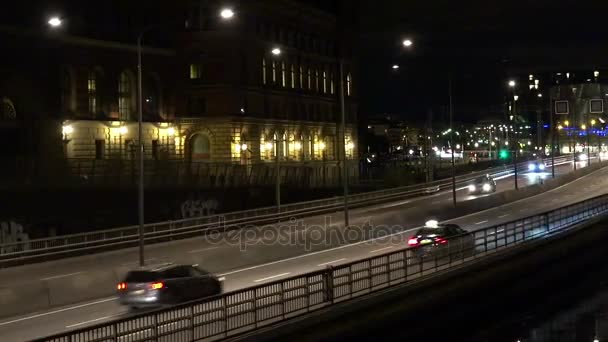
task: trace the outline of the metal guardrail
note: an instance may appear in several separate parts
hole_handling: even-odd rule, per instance
[[[567,231],[584,221],[608,214],[608,194],[539,214],[473,232],[450,241],[445,253],[428,258],[419,258],[415,248],[408,248],[253,287],[247,288],[149,313],[141,314],[43,338],[35,341],[63,342],[142,341],[211,341],[238,335],[323,308],[393,286],[405,284],[413,280],[431,276],[436,273],[480,259],[507,248]],[[461,243],[468,240],[471,244]]]
[[[197,218],[170,221],[145,225],[145,242],[149,244],[192,237],[209,231],[218,232],[248,226],[275,223],[283,220],[332,212],[341,209],[344,197],[338,196],[330,198],[284,205],[278,210],[276,206],[234,212]],[[0,268],[30,263],[51,258],[57,258],[129,247],[137,244],[139,236],[139,225],[120,228],[31,240],[0,245]],[[451,187],[451,179],[446,179],[423,184],[349,195],[349,206],[354,208],[437,192]],[[491,173],[495,178],[512,172],[512,167],[503,166],[456,177],[457,186],[466,185],[480,175]],[[567,161],[568,157],[556,158],[556,163]],[[526,165],[525,161],[517,167]]]

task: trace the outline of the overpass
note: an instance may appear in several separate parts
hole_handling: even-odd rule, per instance
[[[386,253],[401,253],[409,233],[431,215],[452,216],[452,220],[471,231],[487,233],[488,228],[541,213],[559,206],[566,206],[604,193],[606,170],[602,169],[575,181],[540,194],[479,212],[474,212],[476,208],[496,204],[492,199],[501,196],[469,196],[464,188],[457,193],[462,204],[457,210],[451,209],[451,193],[445,192],[361,208],[352,213],[352,223],[361,226],[364,233],[344,241],[331,240],[315,244],[279,244],[267,235],[237,236],[237,244],[225,240],[218,243],[205,238],[198,238],[148,246],[149,262],[165,261],[199,263],[208,269],[226,277],[226,291],[244,291],[253,287],[286,279],[294,279],[312,271],[318,277],[329,264],[335,267]],[[109,296],[121,275],[128,269],[136,266],[136,251],[128,249],[11,268],[0,271],[3,280],[2,309],[6,319],[0,323],[0,336],[9,340],[24,340],[114,320],[132,317]],[[327,215],[333,222],[328,225],[326,216],[315,216],[299,220],[304,224],[288,231],[288,235],[302,237],[302,241],[313,240],[312,235],[321,232],[343,232],[340,222],[340,214]],[[92,301],[78,302],[74,305],[48,309],[49,302],[69,301],[73,297]],[[498,190],[506,194],[512,186],[512,178],[507,175],[499,183]],[[533,184],[538,181],[537,175],[520,174],[520,184]],[[265,232],[274,231],[276,236],[286,228],[280,225],[267,226]],[[36,309],[40,293],[47,293],[47,303]],[[571,166],[566,164],[558,168],[559,174],[566,174]],[[432,269],[431,265],[419,265],[419,270],[423,273]],[[379,234],[377,229],[370,229],[382,225],[389,227]],[[519,190],[525,197],[527,189]],[[306,229],[316,225],[321,229]],[[502,233],[495,229],[494,237]],[[520,225],[530,224],[524,219]],[[580,168],[579,173],[587,172]]]

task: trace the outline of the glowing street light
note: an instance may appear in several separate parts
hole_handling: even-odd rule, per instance
[[[513,80],[509,80],[508,85],[510,86],[508,87],[514,88],[516,84],[517,83]]]
[[[399,65],[395,64],[393,66],[392,64],[392,69],[397,70],[395,69],[399,69]]]
[[[403,40],[403,46],[406,47],[411,47],[413,45],[413,41],[410,39],[407,39]]]
[[[590,121],[591,125],[595,125],[596,124],[596,120],[594,119],[593,119]]]
[[[233,18],[235,14],[233,10],[229,8],[225,8],[220,11],[220,17],[223,19],[231,19]]]
[[[271,53],[276,56],[280,55],[282,52],[280,48],[276,47],[271,50]]]
[[[58,17],[54,16],[49,19],[47,23],[52,27],[55,28],[61,26],[62,22],[62,20]]]

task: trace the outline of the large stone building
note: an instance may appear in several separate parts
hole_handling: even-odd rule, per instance
[[[173,44],[161,47],[148,46],[145,42],[153,39],[156,30],[149,30],[144,37],[142,78],[143,94],[143,138],[147,173],[151,177],[159,173],[179,178],[197,176],[209,185],[271,183],[278,163],[284,180],[312,187],[339,183],[340,138],[339,61],[343,62],[343,80],[346,114],[345,151],[347,159],[356,159],[357,77],[346,23],[332,13],[289,0],[266,0],[233,2],[234,17],[225,20],[219,15],[223,5],[220,1],[179,1],[166,8],[166,15],[181,26],[170,31]],[[13,53],[0,56],[0,95],[3,104],[0,121],[3,154],[19,165],[56,165],[58,160],[67,160],[72,172],[86,180],[103,179],[115,181],[110,175],[133,173],[136,167],[138,136],[137,124],[138,102],[136,45],[122,40],[100,40],[72,34],[69,26],[40,30],[6,27],[1,28],[3,46]],[[349,176],[356,177],[357,163],[349,163]],[[28,172],[15,167],[17,173]]]

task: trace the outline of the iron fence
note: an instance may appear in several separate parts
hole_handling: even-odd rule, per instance
[[[64,342],[126,341],[131,342],[156,341],[213,341],[253,331],[293,317],[304,315],[310,312],[393,286],[405,284],[414,280],[433,276],[438,272],[470,263],[511,247],[564,232],[591,218],[603,216],[608,213],[608,194],[554,210],[479,230],[448,240],[448,246],[431,255],[421,254],[417,248],[407,248],[264,284],[227,293],[214,297],[148,313],[144,313],[43,338],[35,341]]]
[[[147,244],[194,237],[202,234],[240,228],[246,226],[269,224],[295,218],[322,214],[340,210],[343,205],[343,196],[329,198],[283,205],[279,209],[275,206],[179,220],[148,224],[144,226],[144,239]],[[15,266],[52,258],[58,258],[111,250],[135,246],[139,238],[139,225],[112,229],[9,243],[0,245],[0,267]],[[451,179],[422,184],[349,195],[349,207],[354,208],[433,193],[451,188]],[[456,177],[458,187],[468,185],[473,179],[490,172],[495,178],[512,173],[511,167],[499,167]]]

